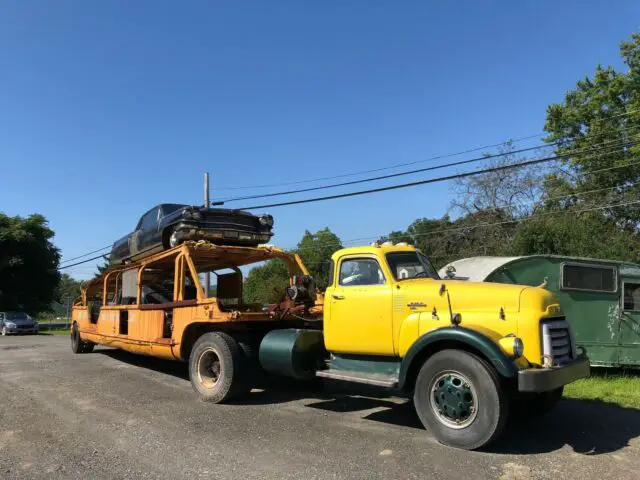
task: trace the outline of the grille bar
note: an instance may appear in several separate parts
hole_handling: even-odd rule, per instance
[[[541,322],[541,327],[542,347],[543,354],[551,356],[556,364],[561,365],[574,360],[574,354],[571,335],[569,325],[565,319],[555,319]]]

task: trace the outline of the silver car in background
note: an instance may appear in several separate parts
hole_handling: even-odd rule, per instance
[[[10,334],[17,334],[21,333],[30,334],[38,334],[39,328],[37,321],[33,319],[27,314],[23,312],[0,312],[0,334],[3,336]]]

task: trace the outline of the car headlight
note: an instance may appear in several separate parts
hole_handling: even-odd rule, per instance
[[[520,338],[513,336],[508,336],[500,339],[499,343],[501,347],[506,353],[514,358],[519,358],[523,356],[524,352],[524,346],[523,342]]]
[[[11,322],[7,322],[6,325],[9,328],[16,328],[16,324]]]
[[[259,221],[261,225],[270,227],[273,226],[273,217],[270,215],[266,214],[259,216]]]

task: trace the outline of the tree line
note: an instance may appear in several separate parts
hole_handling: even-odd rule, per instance
[[[454,198],[446,215],[439,218],[418,218],[403,230],[393,231],[378,241],[408,242],[420,248],[438,268],[456,259],[480,255],[513,255],[552,254],[611,259],[640,262],[640,34],[634,34],[620,45],[620,55],[625,66],[622,71],[598,65],[592,75],[579,80],[574,88],[565,94],[563,101],[548,106],[544,128],[546,146],[541,152],[558,155],[558,159],[548,164],[509,169],[497,169],[489,173],[457,179],[452,186]],[[0,213],[0,310],[22,309],[30,313],[46,310],[53,300],[78,295],[80,283],[68,275],[58,273],[60,253],[52,242],[53,233],[43,216],[11,217]],[[328,283],[331,254],[342,247],[341,239],[329,227],[314,233],[306,231],[295,250],[300,255],[321,289]],[[271,261],[250,270],[245,281],[245,301],[252,303],[270,303],[279,299],[288,281],[285,265],[277,261]],[[501,167],[524,159],[512,142],[501,146],[500,156],[491,155],[487,160],[488,167]]]

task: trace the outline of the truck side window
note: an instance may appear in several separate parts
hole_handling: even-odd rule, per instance
[[[361,258],[359,259],[351,259],[345,260],[341,263],[339,277],[339,284],[343,286],[366,285],[377,285],[385,283],[385,279],[377,261],[369,258]]]
[[[624,309],[626,311],[640,311],[640,284],[636,283],[631,283],[625,282],[623,291]]]

